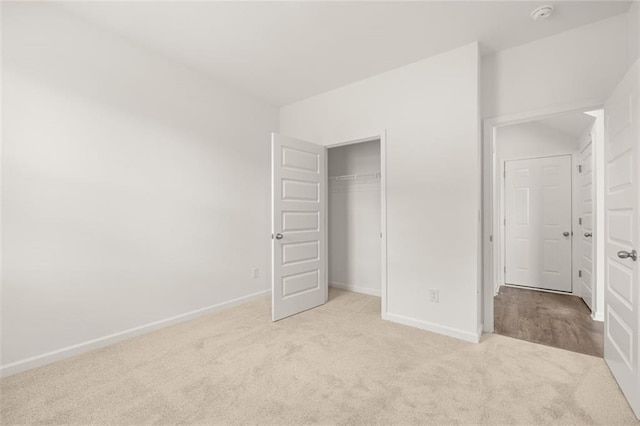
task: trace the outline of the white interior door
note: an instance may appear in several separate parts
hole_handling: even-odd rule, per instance
[[[572,291],[571,266],[571,156],[557,156],[505,162],[505,282],[509,284],[568,292]]]
[[[638,105],[640,78],[640,65],[637,61],[605,105],[605,155],[606,161],[605,182],[605,224],[605,359],[636,415],[640,418],[640,363],[639,359],[640,307],[640,286],[638,280],[638,263],[635,252],[638,248],[639,237],[638,196],[640,174],[638,170],[638,147],[640,136],[640,111]]]
[[[579,281],[580,287],[578,293],[593,312],[593,281],[594,247],[593,243],[594,221],[594,194],[592,142],[585,147],[581,153],[580,164],[581,168],[580,179],[581,200],[580,207],[581,231],[578,236],[580,243],[580,257],[579,266],[580,274]]]
[[[326,303],[328,291],[326,269],[326,187],[327,183],[326,166],[326,149],[322,146],[273,133],[272,138],[272,319],[275,321]]]

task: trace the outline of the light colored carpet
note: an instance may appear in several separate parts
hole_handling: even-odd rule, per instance
[[[332,289],[327,305],[272,324],[269,303],[266,299],[181,324],[64,361],[3,379],[0,383],[2,393],[1,424],[179,424],[453,424],[638,424],[602,359],[495,335],[486,336],[480,344],[472,344],[380,320],[379,298]]]

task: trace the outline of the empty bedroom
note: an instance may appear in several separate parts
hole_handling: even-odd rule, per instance
[[[640,214],[640,2],[634,1],[60,1],[1,1],[0,132],[0,423],[4,425],[279,424],[566,424],[637,425],[640,418]]]

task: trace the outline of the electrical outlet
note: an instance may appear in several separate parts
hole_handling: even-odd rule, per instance
[[[259,276],[259,268],[252,268],[252,277],[254,278],[258,278]]]
[[[429,292],[430,296],[430,302],[435,303],[439,303],[439,290],[435,289],[431,289]]]

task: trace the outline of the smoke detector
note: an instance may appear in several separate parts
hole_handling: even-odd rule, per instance
[[[547,5],[539,7],[532,11],[530,15],[532,19],[536,21],[539,20],[544,20],[550,17],[554,10],[554,7],[551,5]]]

